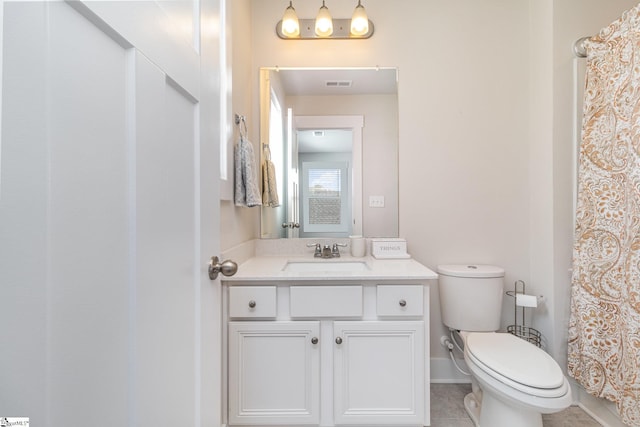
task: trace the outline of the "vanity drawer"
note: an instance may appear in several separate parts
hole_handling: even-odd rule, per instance
[[[290,290],[290,314],[292,318],[301,317],[361,317],[363,313],[363,293],[362,286],[292,286]]]
[[[229,316],[232,318],[276,318],[276,286],[233,286],[229,288]]]
[[[423,286],[417,285],[377,285],[377,312],[378,316],[423,316],[423,294],[424,290]]]

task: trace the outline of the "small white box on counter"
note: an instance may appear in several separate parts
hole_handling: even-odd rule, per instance
[[[411,257],[407,252],[407,244],[405,239],[397,238],[373,238],[371,241],[371,252],[374,257],[378,259],[406,259]]]

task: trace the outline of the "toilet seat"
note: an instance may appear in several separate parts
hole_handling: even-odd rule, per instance
[[[567,393],[567,384],[560,368],[553,358],[541,349],[511,334],[505,333],[467,333],[465,341],[465,352],[470,360],[480,369],[493,378],[517,390],[530,395],[545,398],[561,397]]]

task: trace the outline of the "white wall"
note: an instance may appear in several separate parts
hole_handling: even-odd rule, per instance
[[[533,315],[532,324],[543,331],[546,347],[561,363],[565,363],[572,233],[572,171],[573,40],[594,33],[636,3],[630,0],[439,0],[365,1],[365,5],[376,31],[370,40],[346,41],[286,41],[276,38],[274,27],[288,4],[286,0],[251,0],[252,73],[250,85],[257,87],[259,66],[399,66],[399,161],[400,235],[407,238],[412,256],[432,269],[441,263],[492,263],[506,268],[506,286],[510,288],[516,279],[526,280],[528,292],[545,295],[546,303]],[[433,289],[431,311],[432,357],[447,357],[437,340],[445,330],[441,323],[437,289]],[[334,17],[349,17],[356,2],[327,1]],[[319,6],[313,2],[293,2],[300,17],[313,17]],[[505,299],[502,324],[513,323],[512,307]],[[254,119],[258,114],[258,104],[252,103]]]
[[[528,115],[527,91],[528,71],[527,43],[528,39],[528,2],[497,0],[478,2],[474,0],[438,1],[407,0],[396,3],[402,7],[389,8],[389,1],[369,0],[364,4],[377,30],[370,40],[342,41],[284,41],[275,37],[274,28],[288,2],[271,0],[253,0],[253,67],[266,66],[399,66],[399,159],[400,235],[407,238],[410,252],[419,261],[433,268],[440,263],[472,262],[493,263],[505,266],[509,283],[518,278],[528,280]],[[437,289],[432,296],[432,336],[439,337],[444,330],[440,322]],[[354,6],[345,2],[328,2],[334,17],[349,17]],[[298,2],[294,5],[300,17],[313,17],[318,5]],[[436,356],[446,356],[434,338],[431,352]]]
[[[249,139],[254,145],[254,150],[256,157],[260,154],[258,142],[258,116],[253,117],[254,111],[254,104],[258,104],[257,78],[258,71],[252,67],[251,55],[252,47],[252,27],[247,24],[251,19],[251,0],[225,0],[231,26],[228,36],[231,59],[230,69],[232,82],[231,105],[227,116],[228,125],[233,127],[233,141],[239,138],[238,128],[233,121],[234,114],[246,115],[249,134]],[[232,200],[222,200],[220,204],[220,223],[221,245],[223,249],[228,249],[240,243],[259,237],[260,233],[260,207],[246,208],[236,207]]]

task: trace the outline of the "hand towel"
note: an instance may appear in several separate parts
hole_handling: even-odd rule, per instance
[[[266,159],[263,163],[262,171],[263,185],[262,202],[263,206],[274,207],[280,206],[278,197],[276,181],[275,166],[270,159]]]
[[[261,205],[261,198],[258,186],[258,179],[254,153],[252,143],[245,138],[241,138],[234,148],[235,166],[235,206],[252,207]]]

